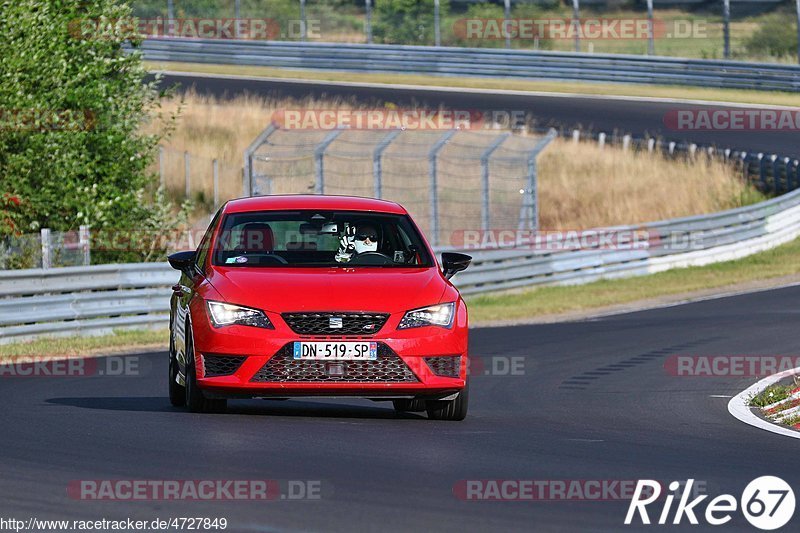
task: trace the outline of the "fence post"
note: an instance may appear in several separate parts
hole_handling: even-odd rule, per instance
[[[490,176],[489,161],[492,155],[510,135],[510,133],[506,133],[501,135],[490,144],[483,153],[481,157],[482,179],[482,201],[481,222],[482,230],[488,231],[490,227],[490,184],[489,180]]]
[[[511,37],[509,29],[509,21],[511,14],[511,0],[504,0],[504,30],[506,34],[505,37],[505,47],[509,50],[511,47]]]
[[[174,0],[168,0],[168,10],[167,33],[170,37],[174,37],[175,31],[175,21],[174,4]]]
[[[159,146],[159,165],[160,187],[164,190],[166,186],[165,183],[165,163],[164,161],[165,155],[163,146]]]
[[[212,162],[213,184],[213,195],[214,209],[218,208],[219,202],[219,161],[215,158]]]
[[[300,0],[300,6],[301,28],[301,40],[306,42],[307,38],[307,31],[306,8],[306,0]]]
[[[450,130],[440,137],[432,147],[429,152],[428,156],[429,162],[429,187],[430,213],[430,233],[433,246],[438,246],[439,242],[439,213],[438,188],[437,161],[438,153],[457,132],[459,130]]]
[[[654,21],[653,4],[653,0],[647,0],[648,24],[648,55],[655,55],[654,36]]]
[[[40,233],[41,237],[41,243],[42,269],[47,269],[51,268],[51,233],[50,229],[46,228],[42,228]]]
[[[435,46],[441,46],[441,32],[440,9],[440,0],[434,0],[434,18]]]
[[[315,147],[314,153],[315,161],[315,174],[316,178],[315,189],[315,194],[324,194],[325,189],[324,180],[324,154],[329,145],[340,135],[345,131],[340,128],[329,133],[321,143]]]
[[[580,7],[579,0],[572,0],[573,8],[573,22],[572,20],[574,35],[574,44],[575,52],[580,52],[580,35],[581,31],[580,24],[581,26],[580,17]]]
[[[367,44],[373,44],[372,25],[372,0],[365,0],[365,8],[366,12],[365,25],[365,31]]]
[[[243,182],[242,195],[246,197],[253,196],[253,180],[255,176],[253,169],[254,155],[255,151],[268,141],[269,137],[279,129],[273,122],[248,146],[244,153]]]
[[[240,40],[241,34],[241,13],[240,4],[241,0],[235,0],[234,5],[234,15],[235,21],[234,25],[235,31],[235,38]]]
[[[374,188],[374,196],[379,199],[383,198],[382,161],[382,157],[383,153],[394,140],[403,130],[395,130],[388,133],[380,142],[376,147],[373,153],[373,166]]]
[[[91,263],[91,258],[90,253],[91,247],[90,234],[90,230],[89,226],[83,225],[79,227],[79,244],[82,250],[83,254],[83,265],[88,267]]]
[[[729,60],[730,56],[730,0],[723,0],[723,28],[724,50],[724,58]]]
[[[190,198],[191,194],[190,168],[190,156],[187,150],[184,153],[184,161],[185,183],[185,198]]]
[[[537,157],[558,135],[558,130],[551,128],[543,139],[538,142],[528,155],[527,165],[528,167],[526,189],[520,190],[524,194],[521,207],[518,228],[519,230],[527,229],[531,231],[538,231],[538,180]]]

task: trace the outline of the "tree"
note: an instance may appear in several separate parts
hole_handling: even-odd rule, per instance
[[[377,42],[398,44],[425,45],[434,44],[434,0],[376,0],[375,10],[376,20],[373,30],[374,36]],[[440,0],[440,13],[443,20],[449,11],[449,0]]]
[[[25,209],[15,218],[19,229],[28,233],[46,226],[58,231],[75,229],[80,225],[126,231],[144,226],[157,210],[151,201],[155,178],[151,170],[158,144],[167,132],[171,118],[157,113],[161,95],[157,89],[157,80],[149,80],[139,53],[126,54],[122,46],[131,35],[114,22],[131,20],[130,7],[115,0],[4,0],[0,12],[0,77],[3,81],[0,85],[0,190],[25,199]],[[142,123],[154,117],[164,121],[163,133],[147,136],[141,132]],[[134,38],[130,43],[134,48],[140,43]]]

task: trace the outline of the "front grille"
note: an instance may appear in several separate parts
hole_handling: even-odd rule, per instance
[[[204,377],[216,377],[232,375],[239,369],[244,361],[245,357],[235,356],[209,355],[203,355],[204,370]]]
[[[443,377],[448,377],[457,378],[460,376],[461,356],[443,356],[439,357],[426,357],[425,360],[432,372],[438,376]]]
[[[264,365],[252,378],[251,382],[355,382],[359,383],[388,382],[418,382],[417,378],[402,359],[384,344],[378,342],[377,359],[369,361],[336,361],[294,360],[291,342],[283,348]],[[343,366],[345,374],[330,376],[326,370],[327,366],[332,363]]]
[[[312,312],[310,313],[283,313],[282,317],[294,332],[303,335],[350,336],[370,336],[376,334],[388,320],[389,314],[345,312]]]

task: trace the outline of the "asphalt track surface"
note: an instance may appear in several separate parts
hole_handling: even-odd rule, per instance
[[[385,87],[369,87],[325,85],[296,81],[220,78],[197,76],[190,74],[170,74],[164,77],[165,85],[193,88],[201,94],[229,97],[247,93],[265,96],[322,99],[328,97],[337,97],[367,105],[379,106],[387,102],[402,106],[418,105],[422,107],[479,110],[522,111],[535,117],[537,127],[581,128],[590,131],[633,135],[638,138],[652,136],[678,142],[693,142],[701,145],[794,157],[800,157],[797,131],[691,131],[670,129],[664,118],[677,111],[688,109],[735,109],[719,104],[702,105],[669,102],[611,99],[588,96],[564,96],[501,94],[483,94],[452,92],[426,88],[416,89]],[[265,116],[265,128],[270,118]]]
[[[794,287],[580,322],[472,330],[470,351],[490,369],[494,358],[522,357],[524,371],[514,375],[473,375],[470,416],[463,422],[436,422],[414,414],[397,415],[388,406],[363,400],[238,401],[224,414],[192,414],[169,406],[166,394],[166,353],[142,354],[137,377],[2,377],[0,383],[4,403],[0,420],[3,429],[0,516],[70,519],[133,518],[146,520],[182,516],[227,517],[230,531],[623,531],[627,501],[460,501],[452,489],[460,479],[600,480],[703,480],[710,495],[729,493],[738,498],[748,481],[763,475],[779,475],[797,490],[800,480],[796,441],[745,425],[727,414],[727,398],[750,385],[755,378],[676,377],[663,368],[669,355],[797,354],[800,288]],[[67,497],[68,482],[83,479],[264,479],[321,481],[322,498],[314,501],[229,502],[81,501]],[[753,530],[738,513],[733,522],[716,530]],[[786,530],[796,529],[797,514]],[[649,526],[662,531],[671,526]]]

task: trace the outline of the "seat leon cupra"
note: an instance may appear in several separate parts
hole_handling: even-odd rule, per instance
[[[178,252],[169,257],[170,264],[182,274],[172,291],[170,319],[169,394],[173,406],[187,406],[192,412],[222,412],[231,398],[286,399],[300,397],[356,397],[391,402],[399,412],[426,412],[431,419],[464,420],[468,406],[468,315],[465,303],[449,278],[469,265],[471,257],[456,253],[442,253],[441,269],[432,249],[405,209],[396,203],[374,199],[338,196],[302,195],[257,197],[230,201],[216,214],[196,251]]]

